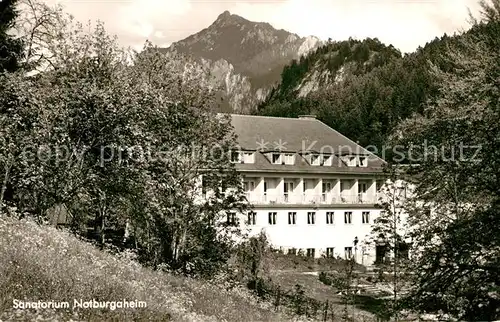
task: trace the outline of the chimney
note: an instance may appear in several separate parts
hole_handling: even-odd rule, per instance
[[[298,117],[299,119],[310,120],[314,120],[316,119],[316,115],[299,115]]]

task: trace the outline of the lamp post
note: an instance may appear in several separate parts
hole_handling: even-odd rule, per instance
[[[356,262],[357,260],[357,247],[358,241],[359,241],[357,236],[356,236],[353,241],[355,254],[354,256]]]
[[[354,258],[353,269],[356,262],[357,264],[357,247],[358,241],[359,241],[357,236],[356,235],[353,241],[354,249]],[[355,274],[355,279],[356,277],[355,283],[355,287],[353,291],[353,304],[356,302],[356,295],[354,294],[358,293],[358,286],[359,282],[358,277],[359,279],[358,274]],[[353,305],[353,317],[355,317],[354,305]]]

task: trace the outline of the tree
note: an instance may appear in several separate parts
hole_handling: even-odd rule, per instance
[[[124,121],[130,116],[125,109],[130,104],[122,78],[125,67],[113,39],[106,36],[101,25],[97,25],[94,33],[87,38],[81,29],[73,31],[89,49],[89,57],[85,60],[73,60],[67,62],[68,66],[60,65],[34,77],[26,77],[21,74],[10,77],[18,83],[12,87],[10,97],[6,97],[6,109],[3,115],[6,123],[17,120],[6,139],[13,141],[17,138],[21,138],[14,150],[10,150],[11,160],[15,159],[15,176],[11,177],[10,186],[15,186],[14,201],[21,209],[41,218],[46,217],[46,212],[54,206],[63,205],[68,206],[78,201],[80,206],[90,199],[92,187],[96,187],[96,180],[102,172],[99,166],[100,148],[111,142],[126,140],[123,128]],[[30,110],[30,114],[24,115],[19,112]],[[6,78],[7,84],[13,83]]]
[[[1,74],[5,72],[13,72],[19,68],[19,60],[22,58],[23,46],[22,40],[13,36],[13,29],[15,26],[16,18],[18,14],[16,6],[16,0],[0,1],[0,81],[1,85],[0,92],[4,97],[13,93],[9,91],[15,83],[7,84]],[[2,172],[0,188],[0,213],[3,209],[12,168],[14,162],[12,153],[18,143],[17,140],[10,140],[5,138],[11,137],[13,127],[4,115],[0,115],[0,126],[2,126],[2,130],[0,130],[2,145],[0,148],[0,162]],[[6,106],[5,104],[0,111],[0,114]],[[15,113],[11,108],[10,113]]]
[[[22,40],[13,36],[13,29],[15,26],[16,18],[18,14],[16,6],[17,0],[6,0],[0,2],[0,72],[12,72],[19,68],[19,60],[22,58],[23,46]]]
[[[439,83],[430,72],[428,66],[430,61],[441,68],[451,70],[441,56],[448,46],[464,35],[449,37],[445,35],[430,42],[415,52],[404,56],[391,45],[385,46],[375,39],[366,39],[362,41],[352,40],[326,44],[305,56],[298,62],[292,62],[284,68],[281,77],[281,83],[272,90],[265,101],[258,106],[256,113],[269,116],[292,117],[303,114],[315,114],[321,121],[364,146],[376,147],[379,151],[378,155],[388,160],[392,158],[391,149],[382,150],[387,146],[389,135],[401,121],[410,117],[415,113],[422,113],[427,100],[435,96]],[[310,90],[307,95],[301,95]]]
[[[232,242],[231,232],[237,232],[238,228],[221,222],[227,212],[233,209],[243,211],[245,204],[240,179],[234,167],[229,161],[229,151],[235,147],[235,140],[229,117],[214,114],[218,104],[214,95],[217,89],[207,90],[200,86],[200,79],[205,79],[204,70],[190,61],[186,65],[181,57],[174,59],[161,53],[156,47],[146,44],[144,50],[133,57],[133,63],[128,70],[132,93],[136,93],[137,107],[140,114],[137,124],[141,125],[135,133],[136,146],[151,150],[154,154],[135,163],[136,171],[143,182],[141,190],[142,197],[149,201],[136,225],[136,238],[154,266],[164,263],[175,269],[210,275],[217,266],[229,259],[229,249]],[[207,199],[199,199],[205,189]]]
[[[443,57],[453,69],[444,69],[434,66],[432,72],[441,84],[438,98],[430,101],[424,112],[424,116],[417,116],[404,122],[399,129],[400,136],[395,141],[406,146],[408,153],[419,162],[408,171],[416,180],[415,195],[408,208],[410,224],[414,227],[413,240],[417,251],[412,259],[415,285],[407,300],[409,307],[422,312],[442,312],[462,320],[494,320],[500,318],[500,279],[498,268],[500,255],[499,235],[495,224],[498,220],[500,193],[498,189],[500,175],[498,143],[500,139],[500,63],[500,13],[500,1],[494,0],[487,3],[482,0],[483,18],[474,22],[471,32],[461,38]]]
[[[392,271],[392,277],[390,285],[392,286],[392,301],[384,314],[388,314],[393,317],[397,321],[399,318],[401,292],[404,287],[405,282],[403,278],[408,263],[409,249],[408,241],[409,233],[404,214],[406,200],[410,194],[409,183],[401,175],[402,171],[393,165],[389,164],[386,166],[387,180],[381,190],[382,195],[380,204],[382,208],[381,214],[374,221],[369,243],[376,248],[381,246],[382,252],[386,255],[392,255],[392,262],[386,261],[386,256],[376,263],[382,273],[387,270]]]
[[[6,201],[13,201],[15,194],[14,188],[19,177],[21,163],[24,164],[21,157],[21,153],[24,147],[29,145],[31,141],[33,130],[33,125],[36,124],[41,106],[40,102],[37,97],[37,93],[33,90],[31,81],[24,78],[18,73],[9,73],[0,77],[0,104],[0,167],[2,170],[1,177],[0,200],[0,212],[4,208]]]
[[[213,95],[217,89],[200,86],[200,79],[205,80],[206,70],[185,57],[166,57],[148,43],[141,54],[128,52],[117,45],[116,38],[108,35],[100,22],[87,30],[67,17],[63,12],[40,5],[31,7],[50,17],[49,22],[26,21],[33,31],[25,35],[39,34],[41,38],[33,37],[34,45],[25,66],[46,69],[28,78],[24,72],[8,76],[0,82],[4,93],[0,113],[2,137],[6,142],[0,151],[0,165],[6,169],[2,186],[2,197],[9,188],[9,201],[23,213],[45,221],[50,210],[63,208],[68,209],[75,232],[85,234],[88,228],[103,247],[111,237],[124,230],[144,262],[158,267],[161,263],[194,275],[211,275],[226,263],[233,243],[232,234],[237,228],[220,221],[230,209],[243,210],[245,205],[240,179],[229,157],[229,151],[235,147],[235,138],[228,117],[215,114],[217,103]],[[200,199],[203,175],[205,188],[213,192],[207,199]],[[229,188],[222,192],[221,185]]]
[[[33,58],[38,49],[46,55],[50,47],[57,51],[57,47],[49,45],[59,42],[63,31],[75,37],[62,37],[68,47],[73,39],[74,46],[87,46],[87,51],[75,50],[79,55],[90,56],[95,54],[95,38],[88,38],[89,34],[85,34],[81,27],[72,29],[67,25],[56,24],[57,21],[66,21],[66,16],[60,8],[53,9],[42,3],[28,0],[20,2],[21,13],[16,26],[20,38],[26,46],[26,61],[18,63],[24,68],[15,74],[7,75],[0,80],[2,85],[2,108],[0,112],[0,121],[2,125],[2,149],[0,153],[0,163],[4,168],[0,201],[0,207],[3,206],[6,196],[23,210],[43,218],[47,210],[58,205],[67,205],[81,192],[82,184],[89,181],[88,168],[82,167],[82,153],[87,147],[80,138],[71,137],[72,116],[65,103],[68,102],[70,83],[79,77],[71,79],[72,74],[65,69],[58,73],[55,69],[64,67],[61,60],[51,62],[52,67],[46,74],[28,78],[25,73],[40,65]],[[78,61],[72,56],[64,60],[74,66],[83,67],[82,60]],[[42,36],[48,46],[42,48],[39,41]],[[52,89],[63,89],[57,92]],[[60,85],[66,81],[65,87]]]
[[[259,235],[251,237],[243,243],[239,245],[236,250],[236,261],[238,273],[240,279],[247,279],[251,286],[255,287],[256,284],[259,278],[263,278],[263,272],[265,275],[267,269],[266,264],[266,257],[270,251],[270,245],[264,232],[261,232]]]

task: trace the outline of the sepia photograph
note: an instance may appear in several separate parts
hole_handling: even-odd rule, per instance
[[[328,322],[437,321],[500,321],[500,0],[0,0],[0,322],[21,321],[65,322],[132,321],[229,322],[278,321]]]

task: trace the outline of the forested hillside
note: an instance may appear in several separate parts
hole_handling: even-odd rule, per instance
[[[275,87],[264,103],[259,106],[257,113],[261,115],[289,117],[296,117],[302,114],[315,114],[321,120],[340,132],[365,146],[374,145],[381,151],[388,135],[399,122],[415,113],[422,113],[425,102],[436,94],[437,85],[430,73],[431,64],[435,64],[446,69],[445,63],[440,57],[450,43],[455,42],[458,36],[445,36],[435,39],[413,53],[403,55],[392,46],[387,46],[375,39],[356,40],[328,43],[298,61],[294,61],[283,69],[281,83]]]

